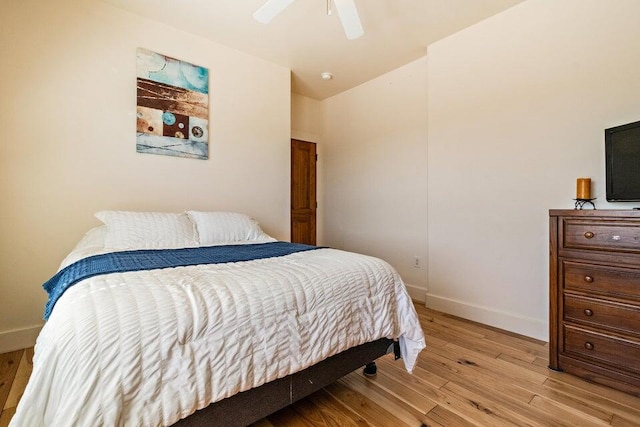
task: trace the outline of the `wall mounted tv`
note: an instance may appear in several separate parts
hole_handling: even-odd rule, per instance
[[[611,128],[605,130],[606,183],[606,199],[611,202],[634,201],[640,201],[640,121]]]

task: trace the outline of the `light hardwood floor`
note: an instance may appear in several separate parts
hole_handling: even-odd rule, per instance
[[[457,318],[416,305],[429,347],[421,353],[413,375],[406,374],[401,361],[393,361],[390,354],[378,360],[378,375],[370,380],[357,371],[303,400],[256,423],[252,427],[293,426],[309,427],[318,426],[443,426],[447,427],[466,426],[640,426],[640,398],[590,383],[569,375],[547,370],[548,347],[546,343]],[[0,355],[0,427],[7,426],[30,375],[33,348]]]

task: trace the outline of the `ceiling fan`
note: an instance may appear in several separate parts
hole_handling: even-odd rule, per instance
[[[364,34],[364,32],[354,0],[327,0],[327,14],[331,16],[331,3],[333,2],[338,12],[339,16],[348,40],[352,40],[358,38]],[[254,19],[260,23],[267,24],[295,0],[267,0],[253,15]]]

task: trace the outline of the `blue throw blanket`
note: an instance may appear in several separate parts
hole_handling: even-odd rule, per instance
[[[137,250],[116,252],[92,256],[82,259],[64,268],[42,286],[50,297],[45,307],[44,320],[48,319],[55,304],[67,289],[81,280],[98,275],[121,272],[148,270],[186,266],[246,261],[283,256],[298,252],[319,249],[315,246],[283,242],[267,243],[172,249],[150,250]]]

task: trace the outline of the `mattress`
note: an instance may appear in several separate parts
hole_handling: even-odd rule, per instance
[[[299,371],[349,348],[384,337],[398,339],[406,369],[410,372],[425,342],[414,308],[400,277],[392,267],[380,259],[339,250],[324,248],[280,257],[238,262],[116,273],[88,278],[72,287],[60,298],[37,340],[31,377],[10,426],[170,425],[213,402]],[[86,243],[71,253],[62,266],[89,255],[105,252],[100,246]]]

